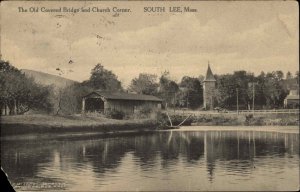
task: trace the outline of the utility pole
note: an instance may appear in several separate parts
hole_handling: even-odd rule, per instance
[[[211,110],[214,110],[214,100],[212,99],[214,99],[212,95],[211,98]]]
[[[189,106],[189,90],[187,93],[187,109]]]
[[[175,115],[175,111],[176,101],[176,92],[174,92],[174,113]]]
[[[239,98],[238,92],[238,88],[236,88],[237,97],[237,116],[239,113],[239,101],[238,100],[239,100],[238,96]]]
[[[253,82],[252,84],[253,88],[253,94],[252,107],[253,114],[254,116],[255,110],[254,112],[255,100],[255,87],[256,83]]]
[[[255,97],[255,92],[254,83],[252,84],[253,88],[253,95],[252,108],[253,114],[254,116],[254,111]]]

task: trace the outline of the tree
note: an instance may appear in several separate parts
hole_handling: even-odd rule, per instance
[[[252,87],[248,85],[251,82],[255,82],[255,79],[253,74],[252,73],[248,73],[245,71],[235,71],[234,74],[229,74],[216,76],[217,82],[216,82],[218,90],[217,91],[217,95],[216,93],[218,103],[221,107],[230,108],[231,108],[236,105],[237,101],[237,97],[239,100],[239,104],[241,108],[250,108],[250,104],[252,100],[253,95],[252,92]],[[238,93],[238,98],[237,95],[237,91]]]
[[[92,91],[92,88],[89,87],[80,83],[76,83],[59,90],[58,89],[58,93],[54,94],[56,95],[55,99],[56,98],[54,102],[56,103],[55,110],[56,108],[55,113],[56,115],[63,114],[70,114],[79,113],[81,112],[82,102],[82,97],[86,95]]]
[[[0,60],[0,96],[0,100],[1,114],[4,109],[4,113],[6,116],[9,112],[10,115],[15,114],[22,114],[32,109],[36,110],[40,110],[48,112],[51,110],[51,104],[48,97],[51,90],[51,88],[47,86],[43,86],[39,85],[34,82],[33,78],[29,78],[24,75],[21,71],[9,64],[9,62]]]
[[[219,75],[216,82],[217,86],[217,91],[216,98],[219,105],[220,106],[226,108],[230,108],[228,107],[236,104],[236,91],[238,88],[237,84],[236,83],[233,79],[232,75],[228,74],[226,75]]]
[[[179,88],[176,82],[170,79],[169,74],[169,72],[165,71],[161,76],[159,80],[159,90],[158,95],[164,100],[167,105],[172,104],[174,108],[176,104],[176,97],[178,93],[179,89]]]
[[[298,84],[299,84],[299,79],[300,75],[299,71],[296,71],[295,73],[295,77]]]
[[[84,85],[90,86],[90,87],[95,89],[99,89],[103,91],[119,91],[123,90],[121,83],[117,78],[117,76],[111,71],[105,69],[101,64],[97,64],[91,71],[91,75],[89,80],[88,81],[84,81],[83,84]]]
[[[201,84],[198,78],[195,78],[186,76],[184,77],[183,77],[179,85],[180,85],[180,91],[181,93],[177,99],[179,104],[183,107],[186,107],[194,109],[198,107],[202,104],[203,104],[203,89]]]
[[[280,71],[274,71],[271,73],[267,73],[264,82],[264,95],[266,98],[266,103],[268,107],[273,108],[277,107],[281,107],[283,106],[283,102],[288,93],[283,83],[283,73]]]
[[[265,88],[265,80],[266,76],[264,72],[262,71],[260,75],[257,76],[255,82],[256,80],[257,84],[255,87],[255,105],[258,106],[260,107],[258,108],[264,108],[262,107],[266,106],[266,101],[265,90],[264,92]]]
[[[206,78],[202,75],[199,75],[198,79],[200,82],[204,82],[202,81]]]
[[[293,77],[292,73],[289,71],[286,73],[286,79],[292,79]]]
[[[138,78],[134,78],[129,86],[129,90],[132,91],[136,92],[140,94],[155,95],[157,95],[158,89],[157,76],[152,74],[142,73],[140,73]]]

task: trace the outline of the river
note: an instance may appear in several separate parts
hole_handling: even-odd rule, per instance
[[[184,130],[166,131],[136,135],[105,138],[101,137],[64,139],[21,139],[10,139],[1,141],[1,166],[8,175],[10,181],[17,191],[30,190],[100,191],[126,191],[147,190],[153,191],[157,190],[178,191],[202,191],[219,190],[223,191],[242,190],[266,190],[270,191],[281,190],[297,190],[299,186],[299,133],[274,131],[240,130]]]

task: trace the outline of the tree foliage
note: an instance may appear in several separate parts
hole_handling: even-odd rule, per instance
[[[135,92],[139,94],[156,95],[157,95],[158,91],[158,87],[159,85],[157,82],[157,76],[152,74],[142,73],[140,73],[138,78],[136,78],[132,79],[131,83],[129,86],[129,90]]]
[[[180,87],[180,93],[178,99],[178,105],[181,107],[183,107],[195,109],[199,107],[203,104],[203,89],[200,80],[197,78],[195,78],[186,76],[184,77],[183,77],[179,85]]]
[[[292,73],[289,71],[286,73],[286,79],[292,79],[293,77]]]
[[[271,73],[267,73],[265,78],[264,81],[264,95],[266,99],[266,105],[271,107],[274,108],[282,107],[283,105],[283,101],[287,95],[289,93],[288,92],[285,88],[283,82],[283,73],[280,71],[274,71]]]
[[[101,64],[97,64],[91,71],[91,75],[89,79],[89,80],[83,82],[83,85],[86,85],[94,89],[98,89],[104,91],[119,91],[123,90],[121,83],[117,78],[117,77],[113,72],[106,69]]]
[[[219,106],[227,108],[235,108],[237,104],[237,98],[241,109],[251,109],[254,95],[255,106],[261,108],[275,108],[283,106],[283,101],[286,96],[288,92],[284,85],[284,75],[282,71],[275,71],[266,74],[263,72],[256,77],[252,73],[248,73],[244,71],[238,71],[233,74],[229,74],[217,76],[217,98]]]
[[[158,94],[162,99],[164,99],[166,105],[170,105],[175,106],[176,104],[176,95],[178,94],[179,88],[179,87],[175,81],[171,80],[169,72],[165,71],[161,76],[159,79],[159,83]]]
[[[55,105],[56,110],[54,112],[56,115],[61,114],[72,114],[79,113],[81,112],[82,102],[82,97],[90,93],[93,89],[81,83],[76,83],[72,85],[71,85],[59,90],[56,97],[56,102],[55,100],[56,106]]]
[[[236,105],[238,97],[240,104],[242,104],[246,106],[248,105],[250,101],[248,89],[248,83],[251,75],[246,73],[246,71],[237,71],[233,73],[235,74],[229,74],[217,76],[217,89],[218,87],[217,94],[217,99],[219,106],[223,107],[228,108],[233,105]]]
[[[49,112],[51,111],[52,107],[51,103],[49,101],[49,93],[51,92],[51,88],[48,86],[43,86],[36,84],[32,78],[27,77],[19,70],[11,65],[9,62],[0,60],[0,103],[1,113],[8,114],[22,114],[30,110],[30,109]]]

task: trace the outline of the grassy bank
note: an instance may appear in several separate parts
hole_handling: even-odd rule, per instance
[[[157,125],[156,121],[150,119],[138,120],[121,120],[109,119],[104,117],[94,116],[85,116],[77,115],[67,116],[39,115],[36,114],[32,115],[5,116],[1,116],[1,136],[36,133],[34,134],[45,133],[74,133],[79,132],[92,133],[94,132],[108,134],[114,132],[143,131],[147,131],[156,129]]]
[[[254,114],[256,115],[248,114],[249,115],[241,114],[238,115],[234,114],[218,113],[220,114],[205,114],[193,115],[183,124],[186,125],[209,126],[219,126],[217,125],[226,126],[291,126],[299,125],[299,114]],[[170,117],[172,121],[175,125],[184,120],[187,116],[187,114],[171,114]]]
[[[138,132],[151,131],[155,130],[159,128],[163,128],[170,123],[169,122],[167,115],[163,113],[157,114],[157,119],[136,119],[122,120],[110,119],[100,116],[95,116],[89,115],[85,116],[79,115],[62,116],[46,115],[39,115],[35,114],[30,115],[4,116],[1,117],[1,136],[24,134],[44,134],[46,133],[75,135],[78,134],[113,134]],[[241,115],[219,113],[221,114],[204,114],[191,116],[181,125],[186,126],[192,125],[201,126],[299,126],[299,118],[298,114],[273,114]],[[185,114],[170,114],[173,125],[177,125],[183,121],[189,115]]]

